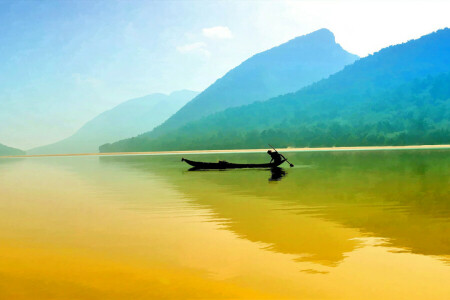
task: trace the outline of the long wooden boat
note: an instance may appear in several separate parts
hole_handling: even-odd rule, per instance
[[[232,163],[224,161],[220,161],[216,163],[206,162],[199,162],[190,160],[183,158],[180,160],[183,161],[197,169],[226,169],[249,168],[273,168],[277,167],[282,164],[284,160],[280,162],[275,163],[255,164],[244,164]]]

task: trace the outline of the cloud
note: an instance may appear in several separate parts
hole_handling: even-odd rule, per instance
[[[207,58],[209,58],[211,54],[210,53],[206,48],[206,44],[203,42],[195,42],[197,43],[187,44],[182,46],[178,46],[177,49],[180,53],[196,53],[201,55]]]
[[[209,38],[216,39],[229,39],[233,38],[233,35],[229,28],[225,26],[214,26],[216,27],[205,28],[201,29],[204,36]]]

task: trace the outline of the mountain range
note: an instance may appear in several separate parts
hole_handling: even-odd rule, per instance
[[[161,136],[146,134],[133,138],[101,146],[100,152],[160,150],[242,148],[267,147],[267,141],[281,147],[372,145],[405,144],[441,144],[450,142],[449,120],[450,94],[449,90],[450,82],[450,30],[446,28],[405,43],[385,48],[378,52],[358,60],[328,78],[305,87],[294,93],[283,95],[264,101],[229,109],[215,113],[171,131]]]
[[[151,94],[143,97],[129,100],[109,110],[102,113],[85,124],[71,136],[58,142],[29,150],[27,154],[49,154],[72,153],[88,153],[97,152],[100,145],[143,133],[162,123],[190,100],[199,93],[187,90],[180,90],[172,93],[168,95],[160,93]]]
[[[228,108],[249,104],[258,101],[262,101],[278,95],[296,91],[303,87],[311,84],[340,70],[346,65],[352,63],[360,57],[349,53],[336,43],[333,33],[326,29],[321,29],[309,34],[295,38],[283,44],[255,55],[251,57],[227,73],[202,92],[161,125],[155,128],[150,135],[155,136],[163,134],[180,127],[185,124],[216,112],[222,111]]]

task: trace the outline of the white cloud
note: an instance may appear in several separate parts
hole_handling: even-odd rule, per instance
[[[216,27],[204,28],[203,27],[202,32],[205,37],[216,39],[229,39],[233,38],[233,35],[229,28],[225,26],[214,26]]]
[[[209,58],[211,54],[210,53],[206,48],[206,44],[203,42],[195,42],[197,43],[187,44],[182,46],[178,46],[177,49],[180,53],[196,53],[201,55],[207,58]]]

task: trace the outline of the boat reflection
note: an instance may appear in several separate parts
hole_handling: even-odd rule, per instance
[[[265,169],[260,169],[263,171],[270,171],[271,175],[268,179],[269,182],[274,182],[279,181],[287,175],[286,171],[282,168],[278,167],[273,167],[275,168]],[[223,171],[227,171],[234,170],[235,172],[235,169],[212,170],[197,168],[198,167],[193,167],[189,169],[188,168],[188,172],[206,172]]]
[[[270,182],[279,181],[288,174],[286,172],[283,168],[277,167],[276,168],[272,168],[270,169],[271,173],[271,177],[267,180]]]

